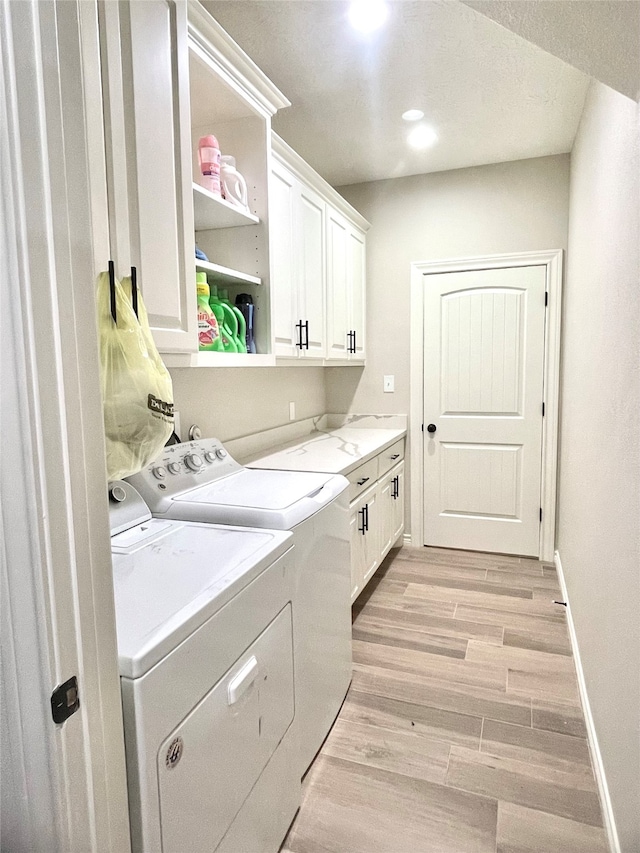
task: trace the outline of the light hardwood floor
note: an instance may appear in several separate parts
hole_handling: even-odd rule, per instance
[[[600,807],[590,760],[563,608],[551,602],[561,597],[554,568],[534,560],[429,548],[404,548],[391,553],[354,607],[353,680],[339,717],[304,781],[302,806],[283,845],[282,853],[607,853]]]

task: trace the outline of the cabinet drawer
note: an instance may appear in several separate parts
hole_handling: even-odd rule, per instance
[[[378,457],[374,458],[365,463],[347,475],[350,483],[349,500],[352,501],[366,489],[376,482],[378,475]]]
[[[379,466],[377,476],[381,477],[404,458],[404,437],[385,450],[377,457]]]

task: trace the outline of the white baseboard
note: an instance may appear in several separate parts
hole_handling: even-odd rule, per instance
[[[606,832],[611,853],[621,853],[619,841],[603,763],[589,701],[576,632],[571,612],[570,604],[559,552],[555,550],[554,559],[563,599],[566,603],[566,614],[571,646],[575,664],[580,695],[585,721],[588,741],[603,813],[604,827]]]
[[[403,545],[407,546],[411,546],[412,542],[412,538],[410,533],[404,533],[403,536]]]

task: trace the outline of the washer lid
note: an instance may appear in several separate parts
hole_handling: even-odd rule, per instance
[[[219,480],[208,483],[175,497],[170,512],[173,517],[230,524],[239,524],[285,530],[289,529],[314,514],[348,486],[348,482],[345,478],[331,474],[243,469],[236,473]]]
[[[259,530],[153,519],[112,537],[112,550],[116,619],[120,675],[130,678],[140,677],[172,650],[288,549],[292,534],[268,530]]]

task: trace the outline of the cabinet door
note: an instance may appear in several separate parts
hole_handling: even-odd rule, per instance
[[[298,334],[295,325],[302,319],[298,314],[295,250],[295,215],[297,186],[294,176],[278,162],[274,161],[269,196],[270,249],[271,257],[270,267],[271,273],[270,280],[274,337],[274,351],[276,356],[297,358],[300,351],[297,346]]]
[[[365,297],[366,281],[366,249],[365,236],[361,231],[350,227],[347,242],[347,272],[349,288],[349,309],[348,313],[349,321],[349,330],[355,333],[355,352],[350,354],[350,359],[360,361],[365,359],[365,341],[366,327],[365,323],[366,305]]]
[[[363,584],[365,557],[365,545],[366,533],[362,533],[362,513],[363,505],[359,502],[351,507],[350,518],[351,567],[351,602],[353,603],[358,596],[362,589]]]
[[[364,540],[364,564],[363,587],[366,585],[380,564],[381,519],[381,509],[379,485],[372,489],[361,499],[366,508],[367,530]]]
[[[326,327],[325,318],[325,273],[326,263],[325,240],[325,203],[313,190],[299,183],[297,197],[296,223],[298,227],[297,240],[299,311],[302,321],[308,323],[308,348],[301,350],[303,357],[312,358],[322,358],[325,354]]]
[[[394,490],[392,482],[392,524],[391,546],[395,543],[404,531],[404,492],[405,470],[405,463],[403,461],[395,467],[391,473],[397,479],[395,488]],[[396,498],[393,498],[394,493]]]
[[[380,561],[390,549],[393,542],[393,526],[395,522],[394,509],[394,500],[392,496],[394,493],[394,482],[392,473],[388,472],[379,483],[378,488],[378,494],[379,542],[380,546],[379,555]]]
[[[347,273],[347,260],[349,249],[349,229],[346,220],[334,210],[327,208],[327,248],[328,252],[327,269],[327,359],[348,359],[348,333],[351,328],[348,321],[349,294],[348,296],[349,280]]]
[[[191,194],[191,173],[187,29],[186,3],[179,0],[147,0],[147,2],[104,3],[101,9],[101,43],[103,54],[106,134],[108,147],[112,242],[117,274],[125,277],[133,264],[137,269],[138,283],[143,295],[155,341],[162,352],[197,352],[197,328],[193,217]],[[128,216],[128,236],[120,223]]]

